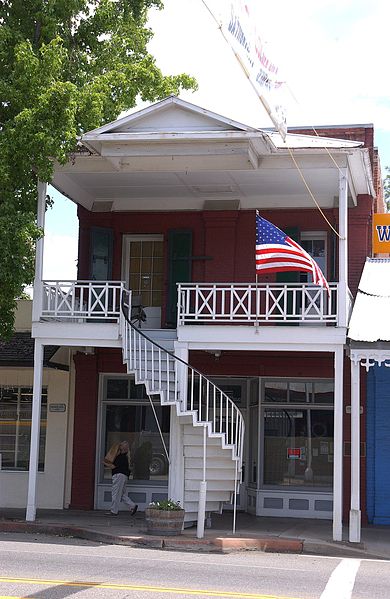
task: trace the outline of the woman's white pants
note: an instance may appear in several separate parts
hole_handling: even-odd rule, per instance
[[[111,511],[113,514],[117,514],[119,510],[119,505],[121,501],[128,505],[130,509],[134,508],[135,504],[128,496],[126,492],[126,482],[128,477],[121,473],[117,473],[112,476],[112,494]]]

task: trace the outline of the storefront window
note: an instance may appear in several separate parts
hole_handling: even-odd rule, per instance
[[[319,404],[326,404],[333,405],[334,399],[334,388],[333,381],[302,381],[284,380],[282,381],[266,381],[264,384],[263,403],[304,404],[310,403]]]
[[[17,387],[19,386],[7,387],[0,387],[0,444],[1,466],[2,470],[25,471],[29,470],[31,423],[33,390],[29,387]],[[44,471],[47,414],[47,388],[42,388],[42,396],[39,453],[39,460],[38,467],[39,471]]]
[[[334,427],[333,392],[333,381],[268,381],[264,382],[263,405],[263,485],[303,488],[312,487],[331,488],[333,480],[333,449]],[[328,404],[321,407],[317,404]]]
[[[130,448],[131,468],[130,481],[143,481],[143,483],[165,484],[168,479],[169,461],[166,453],[169,449],[170,408],[160,406],[154,397],[153,409],[150,403],[143,385],[136,385],[131,377],[105,379],[105,397],[103,403],[103,414],[102,449],[104,456],[111,446],[124,440],[128,440]],[[111,479],[111,471],[102,468],[103,481]]]

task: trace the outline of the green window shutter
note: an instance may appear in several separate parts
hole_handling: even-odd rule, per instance
[[[187,229],[173,229],[168,232],[168,289],[167,312],[166,320],[168,326],[176,327],[177,315],[177,283],[185,283],[191,281],[192,273],[192,231]]]
[[[113,246],[113,230],[109,228],[97,227],[92,227],[90,235],[90,280],[105,281],[112,279],[112,268]]]

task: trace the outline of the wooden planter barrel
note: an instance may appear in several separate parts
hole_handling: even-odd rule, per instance
[[[161,510],[153,508],[145,508],[145,514],[146,530],[148,534],[171,536],[179,535],[182,532],[185,510]]]

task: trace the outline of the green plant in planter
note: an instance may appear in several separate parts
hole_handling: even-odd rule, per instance
[[[166,499],[164,500],[160,500],[155,502],[151,502],[148,507],[154,509],[158,510],[171,511],[180,511],[184,509],[180,506],[180,502],[177,502],[171,499]]]
[[[145,515],[146,531],[150,534],[171,536],[181,534],[183,526],[185,511],[180,505],[180,503],[170,499],[151,502],[145,510]]]

